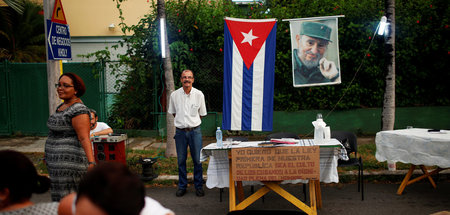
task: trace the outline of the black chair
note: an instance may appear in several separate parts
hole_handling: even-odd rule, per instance
[[[349,166],[358,166],[358,192],[361,192],[361,199],[363,202],[364,198],[363,173],[363,163],[361,157],[358,157],[357,150],[357,138],[355,134],[351,132],[345,131],[332,131],[331,134],[331,138],[334,138],[341,142],[347,151],[348,157],[349,155],[349,160],[347,161],[342,160],[338,160],[338,166],[344,167]]]
[[[233,139],[233,141],[237,141],[246,142],[249,140],[247,139],[249,138],[240,136],[237,136],[233,137],[228,137]],[[220,188],[219,190],[220,196],[220,202],[222,202],[222,193],[224,192],[224,188]]]
[[[288,132],[276,132],[278,133],[273,133],[267,136],[266,136],[265,140],[275,139],[288,138],[300,139],[298,135],[294,133]],[[303,190],[304,198],[306,201],[306,184],[303,184]]]

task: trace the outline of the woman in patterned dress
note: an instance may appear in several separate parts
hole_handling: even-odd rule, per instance
[[[52,201],[58,201],[67,194],[78,190],[78,184],[89,168],[93,167],[95,163],[89,136],[90,126],[89,110],[82,102],[80,98],[85,92],[86,88],[83,81],[78,75],[71,73],[65,73],[60,76],[59,81],[55,86],[60,99],[65,101],[58,106],[56,112],[49,117],[47,124],[49,131],[47,140],[45,146],[45,159],[51,181],[51,193]]]
[[[23,154],[19,152],[11,150],[0,150],[0,168],[1,172],[0,183],[0,214],[5,215],[39,215],[43,214],[48,215],[57,215],[59,203],[55,202],[47,203],[41,203],[35,204],[30,200],[33,193],[45,193],[50,188],[50,181],[48,177],[39,175],[38,174],[32,162]]]

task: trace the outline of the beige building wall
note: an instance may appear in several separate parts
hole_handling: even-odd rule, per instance
[[[121,53],[125,53],[126,49],[123,47],[116,50],[110,48],[121,40],[123,33],[120,28],[119,10],[117,8],[116,1],[110,0],[61,0],[66,18],[70,31],[72,46],[72,62],[80,62],[93,61],[96,59],[88,59],[78,56],[105,49],[107,46],[111,52],[112,60],[117,60],[116,54]],[[150,12],[151,1],[143,0],[127,0],[122,3],[121,6],[125,23],[130,26],[138,23],[140,19]],[[126,35],[130,35],[134,32],[127,32]]]
[[[112,0],[61,0],[65,14],[67,22],[70,28],[70,33],[72,37],[85,36],[119,36],[123,34],[118,25],[120,23],[119,14],[119,10],[117,9],[116,2]],[[151,1],[147,2],[146,0],[127,0],[120,5],[123,12],[123,16],[127,25],[137,24],[140,19],[144,17],[144,15],[150,12],[150,7]],[[112,23],[115,27],[111,29],[109,27]]]
[[[70,28],[70,33],[72,37],[85,36],[119,36],[123,35],[118,25],[120,23],[119,12],[116,5],[116,1],[110,0],[61,0],[65,14],[66,20]],[[151,1],[143,0],[127,0],[120,5],[123,12],[123,16],[127,25],[137,24],[144,15],[150,12]],[[43,0],[30,0],[37,3],[43,5]],[[7,6],[3,0],[0,0],[0,6]],[[112,23],[115,27],[111,29],[109,27]]]

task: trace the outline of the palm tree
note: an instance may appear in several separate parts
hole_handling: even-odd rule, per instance
[[[16,12],[17,4],[13,7],[4,7],[0,8],[0,60],[8,60],[12,62],[45,62],[46,57],[45,44],[45,36],[44,21],[42,9],[42,6],[31,2],[31,1],[26,0],[24,1],[13,1],[24,7],[22,9]]]
[[[4,0],[5,3],[15,11],[20,14],[23,14],[24,7],[23,2],[24,4],[24,1],[18,0]]]
[[[173,72],[168,41],[167,34],[167,30],[164,35],[165,35],[165,44],[166,58],[163,59],[164,65],[165,76],[166,92],[166,101],[169,102],[171,93],[174,91],[174,85]],[[167,139],[165,157],[176,157],[176,148],[174,138],[175,133],[174,118],[171,114],[166,114],[167,132]],[[158,0],[157,2],[158,14],[159,18],[166,18],[165,11],[165,4],[164,0]]]
[[[388,72],[386,78],[386,86],[384,96],[383,108],[382,115],[382,130],[394,130],[395,114],[395,0],[385,0],[386,8],[386,13],[387,19],[390,25],[388,25],[389,30],[386,39],[386,45],[387,61],[388,63],[387,68]]]

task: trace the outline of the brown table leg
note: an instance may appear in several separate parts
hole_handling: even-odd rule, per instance
[[[414,170],[416,167],[416,165],[411,164],[410,170],[408,172],[402,182],[397,192],[398,195],[401,195],[406,186],[412,184],[425,178],[429,178],[428,179],[432,186],[436,189],[437,187],[434,181],[431,177],[431,175],[435,174],[443,170],[448,169],[446,168],[438,168],[430,172],[428,172],[428,171],[424,165],[420,165],[420,167],[422,171],[424,174],[411,180],[410,179]]]
[[[233,211],[236,210],[236,204],[235,183],[232,176],[232,161],[233,160],[229,159],[229,211]]]
[[[400,186],[397,191],[397,194],[400,195],[401,195],[405,188],[408,182],[411,177],[413,172],[416,167],[416,165],[411,164],[411,166],[408,172],[402,182]]]
[[[316,189],[315,191],[316,185],[315,186],[316,180],[310,180],[309,183],[310,200],[310,202],[311,214],[317,214],[317,209],[316,204],[317,206],[316,201],[317,199],[315,193],[316,195]]]
[[[317,209],[321,209],[322,205],[321,194],[320,182],[318,179],[315,183],[316,193],[316,197]]]
[[[429,173],[431,172],[428,172],[428,171],[424,165],[420,165],[420,167],[421,169],[424,174],[425,175],[426,175],[432,186],[436,189],[436,185],[434,181],[431,177],[430,175],[434,172]]]
[[[243,201],[245,196],[244,197],[244,192],[243,188],[242,181],[238,181],[236,182],[237,186],[237,193],[239,202],[242,202]]]

